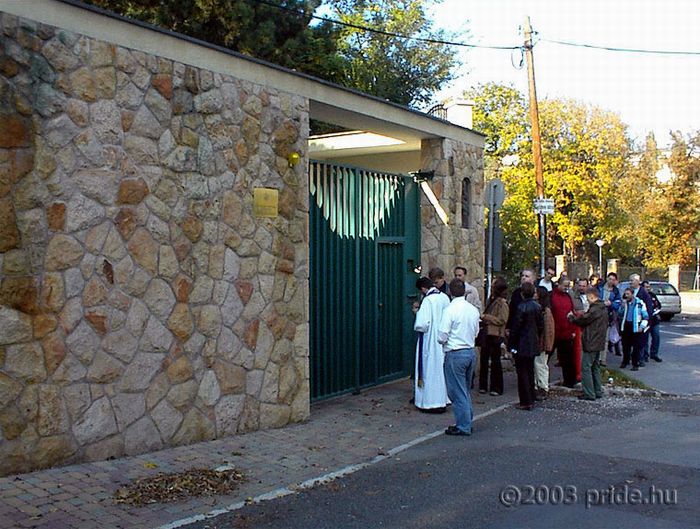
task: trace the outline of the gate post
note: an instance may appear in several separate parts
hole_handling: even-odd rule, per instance
[[[680,265],[676,264],[671,264],[673,265],[669,265],[668,274],[669,279],[669,283],[673,285],[680,292]]]
[[[560,277],[562,273],[566,271],[566,256],[562,254],[555,256],[555,271],[557,275],[557,277]]]

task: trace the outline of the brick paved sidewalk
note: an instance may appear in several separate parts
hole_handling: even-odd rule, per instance
[[[419,413],[408,401],[412,395],[410,380],[402,380],[365,391],[359,396],[346,396],[312,405],[310,421],[276,430],[263,431],[111,461],[77,465],[0,478],[0,529],[11,529],[28,527],[65,529],[110,528],[157,528],[188,517],[211,512],[283,487],[295,485],[354,464],[365,463],[393,448],[443,428],[452,421],[452,414],[436,415]],[[196,498],[181,502],[156,504],[140,508],[116,504],[112,496],[117,489],[135,479],[162,473],[181,472],[194,467],[215,468],[222,465],[231,465],[243,471],[247,478],[234,495]],[[513,372],[505,372],[506,394],[500,397],[474,394],[475,415],[517,399]]]

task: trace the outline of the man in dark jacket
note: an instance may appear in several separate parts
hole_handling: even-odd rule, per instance
[[[607,307],[600,299],[599,290],[595,287],[589,287],[586,292],[589,310],[577,316],[572,313],[568,314],[568,319],[573,323],[583,328],[582,343],[582,377],[583,395],[578,398],[584,400],[595,400],[603,396],[600,372],[600,352],[605,348],[608,319]]]
[[[651,285],[648,280],[642,281],[642,287],[646,290],[652,301],[653,312],[649,314],[649,333],[651,342],[648,347],[649,357],[657,362],[663,362],[659,355],[660,337],[660,318],[659,314],[661,309],[661,304],[656,295],[652,290]]]
[[[534,358],[541,353],[539,344],[544,325],[542,309],[538,303],[533,300],[535,289],[533,282],[526,282],[521,285],[522,302],[517,307],[509,339],[510,350],[515,361],[517,376],[519,400],[518,408],[524,410],[531,410],[535,399]]]
[[[513,291],[509,305],[509,317],[506,326],[507,335],[512,328],[517,310],[519,304],[523,302],[523,298],[521,292],[522,285],[529,283],[534,285],[535,275],[534,271],[530,269],[523,269],[520,274],[520,286]]]

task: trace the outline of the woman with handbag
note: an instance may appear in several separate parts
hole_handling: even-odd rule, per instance
[[[498,277],[493,280],[491,287],[491,294],[481,318],[483,329],[480,333],[483,337],[480,352],[479,387],[479,393],[484,394],[488,392],[489,380],[489,366],[490,368],[490,395],[497,396],[503,394],[503,374],[501,362],[501,346],[505,337],[505,329],[509,314],[509,309],[507,299],[507,284],[504,278]]]

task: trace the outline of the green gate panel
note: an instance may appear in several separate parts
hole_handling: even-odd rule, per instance
[[[412,263],[418,263],[420,256],[420,212],[416,185],[410,177],[373,172],[351,167],[312,161],[310,168],[310,334],[311,399],[324,398],[355,390],[406,375],[412,367],[414,341],[412,327],[413,315],[410,309],[416,276]]]
[[[403,256],[403,242],[380,242],[378,243],[377,262],[377,274],[381,279],[377,284],[378,304],[378,358],[377,381],[383,381],[404,373],[404,352],[402,321],[403,316],[402,311],[404,305],[402,268]]]

